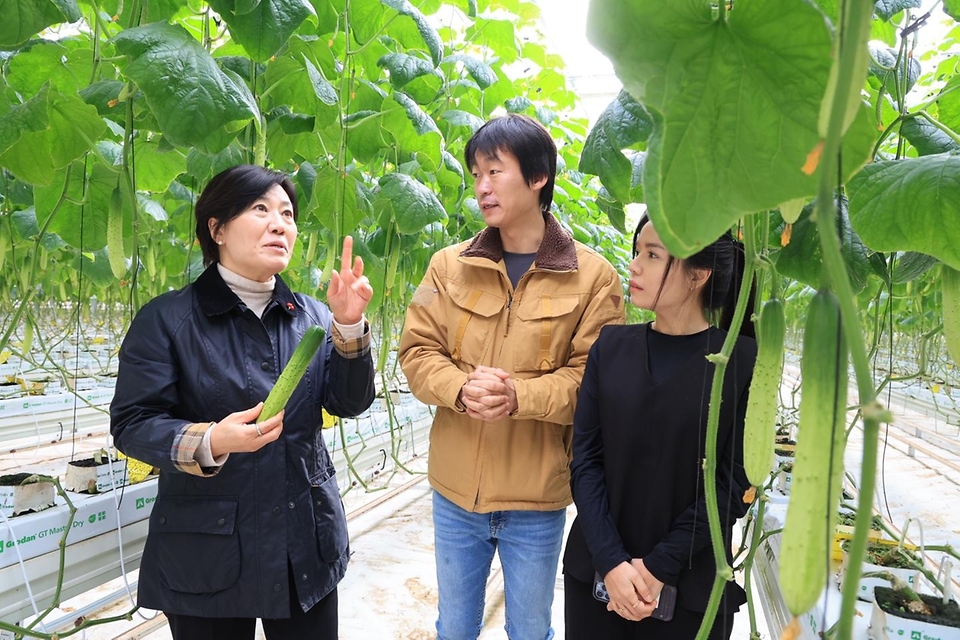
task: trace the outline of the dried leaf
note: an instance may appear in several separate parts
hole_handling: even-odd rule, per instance
[[[792,232],[793,224],[787,224],[781,234],[781,247],[786,247],[790,242],[792,236]]]
[[[816,171],[822,156],[824,141],[820,140],[817,144],[808,154],[801,170],[806,175],[811,175]]]
[[[798,618],[794,617],[789,625],[784,629],[780,640],[795,640],[801,636],[801,629]]]

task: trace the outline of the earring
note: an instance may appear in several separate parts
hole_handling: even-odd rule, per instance
[[[216,243],[217,245],[221,245],[224,243],[220,240],[217,240]]]

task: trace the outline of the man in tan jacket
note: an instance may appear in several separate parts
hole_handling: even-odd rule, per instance
[[[557,148],[548,133],[538,122],[518,114],[491,120],[479,129],[466,145],[465,160],[474,178],[474,191],[487,228],[470,241],[436,252],[408,310],[398,358],[415,397],[438,408],[430,435],[429,478],[434,491],[433,514],[439,595],[438,640],[476,640],[481,629],[486,582],[495,550],[499,552],[504,578],[507,635],[512,640],[548,640],[553,637],[551,610],[566,507],[571,503],[569,464],[575,403],[588,352],[603,324],[624,322],[620,276],[604,258],[571,238],[550,212],[556,171]]]

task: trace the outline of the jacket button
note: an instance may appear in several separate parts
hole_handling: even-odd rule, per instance
[[[273,588],[275,592],[280,592],[282,588],[281,584],[280,583],[276,583]]]
[[[270,370],[272,365],[268,362],[264,361],[261,365],[262,370]]]
[[[280,514],[281,510],[280,511],[280,507],[276,507],[273,509],[273,513],[275,516]]]
[[[161,516],[159,519],[159,524],[163,525],[166,521],[165,517]]]
[[[291,501],[288,504],[289,509],[294,509],[296,505],[295,504],[295,503]]]
[[[308,579],[308,575],[306,574],[302,574],[302,580],[306,581]]]
[[[225,519],[223,518],[219,518],[221,519],[218,519],[216,524],[221,527],[225,525]]]

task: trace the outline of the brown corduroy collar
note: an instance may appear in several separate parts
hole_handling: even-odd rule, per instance
[[[560,225],[551,213],[544,214],[545,224],[544,235],[535,258],[535,267],[542,269],[565,272],[577,270],[578,266],[575,243],[572,238]],[[460,257],[475,257],[486,258],[496,263],[503,259],[503,246],[499,228],[488,227],[477,235],[467,248],[460,253]]]

